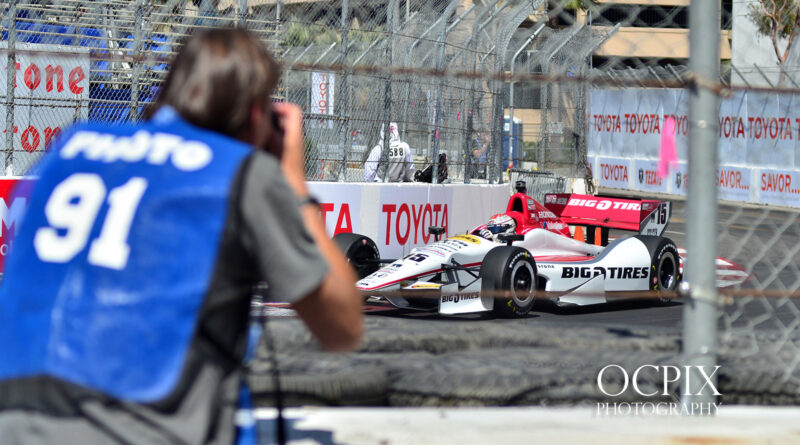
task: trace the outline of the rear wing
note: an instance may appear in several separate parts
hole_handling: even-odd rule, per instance
[[[662,235],[665,231],[671,217],[671,204],[667,201],[625,199],[573,194],[546,194],[544,205],[563,220],[566,224],[573,225],[590,226],[619,229],[638,232],[645,235]]]

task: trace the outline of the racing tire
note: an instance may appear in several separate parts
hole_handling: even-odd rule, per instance
[[[504,297],[496,295],[493,307],[493,313],[497,316],[504,318],[525,317],[534,303],[537,277],[535,260],[529,251],[521,247],[507,246],[500,246],[492,249],[485,257],[480,268],[481,286],[482,294],[493,294],[504,290]]]
[[[373,273],[379,269],[380,265],[379,261],[380,257],[377,245],[368,237],[353,233],[341,233],[334,236],[333,240],[341,250],[348,261],[354,269],[359,279],[361,279]]]
[[[651,260],[649,287],[651,291],[677,291],[679,283],[682,279],[680,268],[680,259],[677,247],[671,239],[658,236],[637,235],[636,237],[646,246],[650,254]],[[672,299],[668,297],[659,297],[659,303],[669,303]]]

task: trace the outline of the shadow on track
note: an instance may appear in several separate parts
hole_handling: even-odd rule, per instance
[[[536,302],[531,310],[533,312],[541,312],[554,315],[565,315],[594,314],[610,312],[616,312],[633,310],[665,308],[681,305],[680,302],[659,303],[648,299],[632,299],[582,306],[558,306],[553,302],[548,300]]]
[[[498,317],[490,311],[486,312],[454,315],[442,315],[435,311],[428,311],[396,308],[388,303],[370,301],[364,305],[365,309],[363,314],[367,315],[389,317],[393,318],[414,319],[434,320],[445,321],[475,321],[498,320],[525,320],[538,318],[540,316],[533,313],[536,306],[524,317],[509,319]]]

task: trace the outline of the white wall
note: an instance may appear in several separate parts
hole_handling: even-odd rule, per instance
[[[329,236],[341,232],[354,232],[368,236],[376,242],[383,257],[392,258],[404,256],[414,247],[423,245],[433,240],[428,233],[428,227],[432,225],[446,227],[446,236],[464,232],[487,222],[493,214],[504,212],[511,193],[510,185],[464,184],[453,184],[437,185],[413,183],[342,183],[308,182],[311,192],[320,200]]]

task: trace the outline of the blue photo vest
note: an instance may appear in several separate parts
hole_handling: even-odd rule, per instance
[[[252,152],[249,146],[218,134],[202,130],[179,120],[172,109],[162,109],[152,121],[137,125],[110,127],[90,124],[77,126],[64,135],[37,167],[38,180],[29,199],[29,205],[6,263],[4,280],[0,289],[0,379],[49,375],[117,397],[140,402],[158,401],[170,393],[179,379],[197,323],[197,319],[212,276],[225,223],[233,180],[244,159]]]

